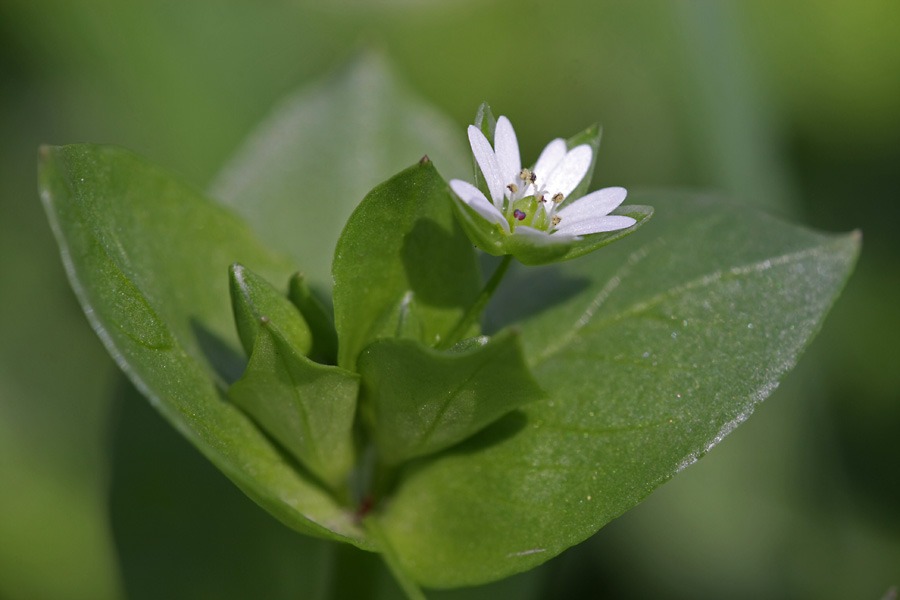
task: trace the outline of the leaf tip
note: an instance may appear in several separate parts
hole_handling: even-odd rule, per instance
[[[427,154],[420,159],[419,164],[426,164],[431,162],[431,161]]]

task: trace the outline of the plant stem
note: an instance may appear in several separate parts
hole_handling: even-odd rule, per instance
[[[461,318],[449,334],[436,345],[437,349],[444,350],[459,342],[470,328],[479,320],[483,312],[506,273],[512,260],[512,255],[505,255],[487,283],[468,310]]]
[[[401,565],[392,546],[388,542],[385,534],[376,518],[369,516],[363,522],[368,533],[378,546],[379,552],[386,565],[398,584],[409,600],[428,600],[420,588]]]

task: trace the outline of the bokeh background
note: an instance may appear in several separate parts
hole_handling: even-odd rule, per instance
[[[329,2],[222,0],[1,0],[0,5],[0,599],[275,598],[392,597],[396,591],[377,563],[357,555],[358,572],[326,576],[344,550],[295,535],[257,508],[173,431],[123,380],[88,326],[67,283],[36,192],[36,150],[39,143],[108,142],[130,147],[204,188],[249,132],[287,94],[332,71],[363,47],[378,46],[410,88],[464,128],[483,99],[514,121],[526,157],[534,157],[547,140],[602,121],[605,131],[594,186],[711,188],[810,226],[833,231],[861,228],[865,244],[856,273],[800,365],[755,415],[714,451],[594,537],[538,569],[494,586],[434,597],[599,598],[879,598],[900,581],[900,351],[900,261],[900,4],[894,0],[556,0],[333,0]],[[374,590],[351,589],[369,573],[380,583]]]

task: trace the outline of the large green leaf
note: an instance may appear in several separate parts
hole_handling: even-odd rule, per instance
[[[368,346],[360,356],[358,362],[373,433],[373,439],[383,461],[388,464],[395,464],[408,459],[437,452],[470,437],[511,410],[542,398],[544,394],[534,381],[523,357],[517,334],[507,331],[489,340],[482,338],[474,344],[463,343],[447,351],[437,351],[410,340],[382,340]]]
[[[448,334],[477,296],[481,282],[474,249],[455,219],[449,197],[449,188],[428,159],[423,160],[373,189],[350,217],[338,242],[333,266],[335,323],[340,341],[338,359],[339,366],[353,370],[358,353],[375,339],[386,337],[410,337],[431,346]]]
[[[407,90],[379,53],[366,52],[333,76],[290,97],[263,122],[220,173],[211,188],[213,196],[236,211],[275,248],[293,257],[313,286],[328,289],[331,285],[331,264],[337,239],[354,208],[375,185],[428,154],[446,178],[468,176],[468,154],[463,130]]]
[[[482,583],[534,567],[579,542],[647,496],[651,491],[713,447],[773,391],[815,332],[848,276],[859,250],[859,234],[825,235],[794,226],[714,198],[654,195],[640,199],[656,207],[658,216],[638,236],[584,258],[553,267],[526,271],[518,285],[495,298],[502,309],[498,325],[528,313],[526,290],[542,294],[549,286],[576,291],[572,296],[558,295],[553,306],[547,301],[521,325],[524,347],[538,381],[551,397],[509,415],[468,442],[408,471],[380,517],[388,543],[395,549],[402,568],[426,586],[449,587]]]
[[[202,195],[132,153],[113,147],[83,145],[42,149],[40,189],[70,280],[92,325],[118,364],[164,416],[247,494],[289,526],[304,533],[367,545],[364,535],[327,492],[294,468],[290,460],[238,409],[224,399],[222,389],[244,366],[229,304],[227,268],[236,261],[245,264],[270,281],[286,281],[293,270],[292,264],[263,248],[247,227],[229,212],[208,202]]]

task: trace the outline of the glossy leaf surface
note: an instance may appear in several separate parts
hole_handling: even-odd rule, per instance
[[[233,312],[240,340],[247,354],[251,355],[254,349],[262,317],[274,322],[294,347],[304,356],[309,352],[312,345],[312,332],[298,310],[285,295],[274,288],[271,284],[242,265],[236,264],[229,269],[229,281]]]
[[[517,335],[507,332],[477,344],[463,343],[457,348],[441,352],[409,340],[381,340],[367,347],[360,356],[358,366],[363,382],[373,437],[381,458],[388,464],[396,464],[405,460],[434,453],[467,439],[511,410],[542,398],[544,394],[534,381],[529,371]]]
[[[352,431],[356,411],[359,377],[338,367],[321,365],[308,359],[287,338],[273,321],[266,319],[260,325],[248,367],[243,376],[228,391],[229,398],[254,418],[257,423],[284,446],[303,465],[335,489],[339,489],[353,466],[354,454]]]
[[[42,149],[39,188],[72,284],[92,325],[118,364],[158,410],[251,498],[292,528],[308,534],[367,545],[363,533],[321,487],[298,471],[242,411],[225,400],[223,390],[226,382],[236,379],[244,366],[230,308],[226,273],[229,265],[240,261],[271,281],[286,281],[295,268],[290,262],[264,248],[240,220],[166,172],[125,150],[113,147],[81,145]]]
[[[859,250],[860,236],[818,234],[713,198],[658,194],[640,198],[656,207],[658,217],[640,235],[579,260],[523,273],[495,298],[494,327],[522,318],[523,345],[537,379],[551,397],[512,413],[471,440],[408,472],[381,516],[384,532],[405,570],[426,586],[447,587],[483,583],[531,568],[584,539],[647,496],[655,488],[701,456],[744,420],[777,386],[816,331],[849,274]],[[545,297],[544,302],[529,302],[526,292]]]
[[[455,219],[448,197],[448,187],[431,162],[424,160],[373,189],[350,217],[338,243],[333,266],[335,319],[340,344],[338,364],[353,371],[358,353],[376,339],[384,337],[410,337],[431,346],[451,330],[477,296],[481,282],[474,249]]]

